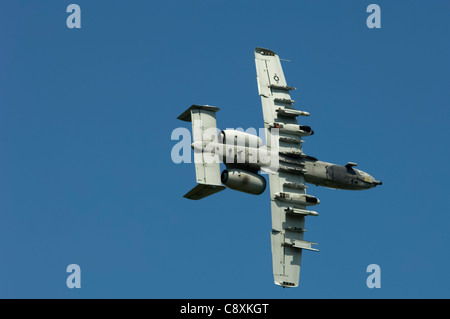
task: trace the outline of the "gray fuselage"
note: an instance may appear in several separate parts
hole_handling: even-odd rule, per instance
[[[291,174],[303,174],[306,183],[337,189],[354,190],[360,190],[369,189],[383,184],[370,175],[360,170],[354,168],[355,163],[349,163],[344,166],[321,161],[314,157],[304,155],[300,156],[296,153],[280,153],[279,160],[280,164],[279,168],[281,172],[286,169],[286,165],[291,168]],[[234,145],[213,142],[208,144],[208,152],[218,155],[221,161],[229,168],[236,168],[246,170],[253,173],[256,173],[265,165],[259,160],[250,161],[250,154],[259,154],[252,159],[259,158],[261,148],[256,148],[242,147],[239,149]],[[192,148],[200,152],[204,152],[204,142],[198,141],[192,143]],[[227,156],[231,151],[231,155],[228,159]],[[239,162],[237,153],[241,157]]]
[[[370,175],[360,170],[349,167],[334,164],[326,162],[320,161],[313,157],[308,156],[304,159],[305,171],[305,182],[319,186],[322,186],[330,188],[350,190],[360,190],[372,188],[382,183],[378,181]]]

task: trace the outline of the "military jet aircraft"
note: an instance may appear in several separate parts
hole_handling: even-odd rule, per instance
[[[382,184],[369,174],[354,168],[358,164],[350,162],[343,166],[321,161],[304,153],[302,147],[302,138],[313,135],[314,131],[308,126],[298,124],[297,116],[310,116],[308,112],[295,110],[289,91],[296,89],[287,85],[278,55],[273,51],[262,48],[256,48],[254,53],[257,73],[257,83],[262,105],[267,144],[263,145],[262,139],[257,136],[236,130],[217,131],[215,114],[220,108],[207,105],[193,105],[177,118],[192,123],[194,157],[197,185],[183,197],[190,199],[197,200],[221,191],[227,187],[235,190],[257,195],[262,194],[266,187],[266,179],[258,172],[267,171],[269,178],[272,221],[271,242],[274,282],[283,287],[298,287],[302,250],[319,251],[312,246],[317,244],[303,239],[306,216],[317,216],[318,213],[307,208],[320,203],[319,199],[305,193],[306,183],[338,189],[355,190],[369,189]],[[220,161],[226,165],[226,169],[220,175]]]

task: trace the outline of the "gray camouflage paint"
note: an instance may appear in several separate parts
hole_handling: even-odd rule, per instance
[[[372,188],[382,184],[370,175],[360,170],[350,167],[320,161],[312,157],[307,157],[304,161],[306,172],[304,175],[307,183],[330,188],[352,190],[363,190]]]

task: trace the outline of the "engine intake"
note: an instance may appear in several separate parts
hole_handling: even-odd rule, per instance
[[[231,189],[255,195],[259,195],[263,193],[266,187],[266,181],[263,176],[246,171],[237,169],[232,169],[228,170],[224,170],[221,175],[221,179],[222,183]]]

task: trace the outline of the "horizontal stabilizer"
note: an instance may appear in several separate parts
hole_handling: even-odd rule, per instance
[[[218,192],[226,188],[226,187],[221,184],[220,173],[220,165],[217,157],[217,161],[209,162],[204,159],[203,147],[199,150],[194,150],[194,159],[197,185],[183,197],[194,200],[198,200]],[[220,108],[207,105],[192,105],[177,118],[180,120],[188,122],[192,122],[193,144],[200,142],[201,145],[210,143],[211,142],[217,142],[217,134],[204,134],[211,128],[215,133],[217,129],[215,114]]]

